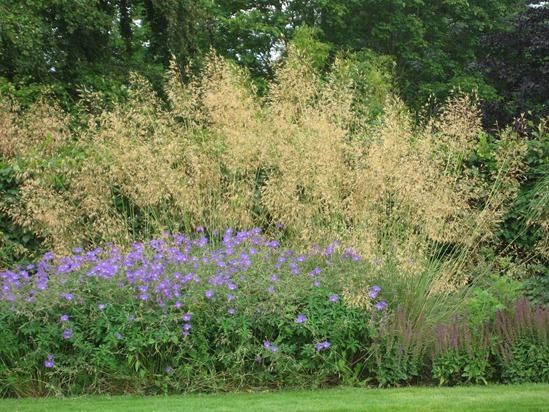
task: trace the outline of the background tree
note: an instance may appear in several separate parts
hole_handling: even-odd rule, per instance
[[[549,115],[549,83],[547,79],[549,72],[549,5],[543,2],[538,4],[525,7],[519,15],[513,18],[505,29],[486,36],[484,43],[484,52],[479,60],[478,65],[484,72],[486,78],[496,89],[500,99],[485,105],[485,122],[488,127],[507,124],[515,117],[528,112],[535,118]]]

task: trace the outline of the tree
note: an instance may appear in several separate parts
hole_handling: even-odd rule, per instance
[[[488,126],[492,126],[497,123],[502,126],[509,123],[522,113],[530,112],[533,117],[549,116],[549,83],[547,79],[549,72],[549,5],[542,3],[535,7],[531,5],[524,8],[522,12],[511,21],[508,29],[486,36],[485,41],[484,52],[478,62],[479,68],[483,70],[488,81],[495,87],[501,99],[485,106],[485,121]]]

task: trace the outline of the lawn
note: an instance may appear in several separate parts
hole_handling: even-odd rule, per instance
[[[192,395],[143,397],[127,396],[99,396],[72,398],[16,399],[0,400],[0,411],[13,412],[49,411],[61,412],[108,411],[156,412],[179,411],[236,411],[241,412],[254,411],[282,411],[287,412],[304,411],[434,411],[549,411],[549,385],[533,385],[439,388],[365,389],[351,388],[311,391],[291,391],[256,393],[239,393],[212,395]]]

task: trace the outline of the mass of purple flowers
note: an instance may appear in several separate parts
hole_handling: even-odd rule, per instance
[[[322,300],[333,308],[342,300],[326,277],[330,266],[336,264],[336,253],[339,244],[335,241],[325,249],[316,246],[309,254],[281,248],[278,241],[269,239],[262,235],[259,229],[238,232],[229,229],[223,233],[220,240],[213,241],[207,237],[204,228],[198,228],[194,236],[167,233],[146,243],[134,243],[127,251],[113,245],[87,251],[76,247],[72,256],[56,256],[51,252],[46,253],[37,264],[0,272],[0,303],[14,311],[39,301],[59,300],[61,309],[55,316],[56,321],[60,323],[59,336],[69,345],[77,331],[73,324],[71,309],[80,304],[95,308],[95,316],[109,316],[109,311],[117,305],[106,296],[95,299],[94,294],[86,294],[88,284],[108,286],[112,290],[122,290],[140,307],[148,305],[162,311],[179,310],[180,332],[184,339],[193,335],[196,310],[214,305],[223,307],[224,317],[235,318],[241,314],[238,304],[244,292],[262,295],[263,300],[274,299],[282,285],[300,281],[323,295]],[[337,258],[352,263],[361,261],[360,256],[350,249],[346,249]],[[305,314],[296,311],[294,318],[295,327],[306,328],[310,320]],[[326,351],[332,346],[329,340],[310,344],[318,351]],[[265,339],[262,348],[274,354],[280,347]],[[55,366],[53,353],[48,354],[42,365],[49,369]],[[382,288],[374,285],[369,292],[370,299],[377,299]],[[378,301],[374,307],[380,311],[388,307],[386,301]],[[126,322],[135,322],[138,315],[131,313]],[[123,340],[125,336],[116,331],[116,339]]]

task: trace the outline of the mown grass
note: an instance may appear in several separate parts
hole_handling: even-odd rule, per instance
[[[363,389],[355,388],[348,388],[313,391],[290,391],[259,393],[238,393],[226,394],[141,397],[129,396],[101,396],[70,398],[19,399],[0,400],[0,411],[13,412],[52,411],[60,412],[109,411],[157,412],[174,411],[286,411],[332,411],[336,412],[351,411],[537,411],[549,411],[549,385],[538,384],[528,385],[508,385],[442,388]]]

